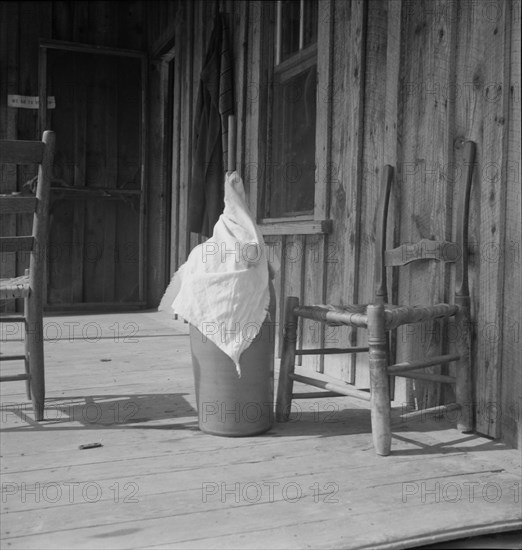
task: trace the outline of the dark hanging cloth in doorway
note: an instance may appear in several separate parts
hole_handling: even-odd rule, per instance
[[[228,116],[233,114],[233,90],[232,55],[227,33],[225,17],[219,12],[215,19],[213,30],[200,77],[194,121],[192,178],[189,190],[188,215],[188,230],[208,236],[212,234],[213,228],[224,208],[224,178],[227,167],[226,162],[228,151]]]

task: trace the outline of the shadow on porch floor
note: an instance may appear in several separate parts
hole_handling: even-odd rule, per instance
[[[520,528],[520,452],[483,437],[459,434],[444,418],[404,422],[396,415],[392,455],[385,458],[375,456],[371,442],[369,411],[364,403],[347,398],[326,401],[302,400],[288,424],[277,424],[267,433],[257,437],[221,438],[200,432],[197,423],[187,326],[157,312],[54,317],[46,318],[47,421],[35,424],[21,382],[2,385],[2,536],[4,548],[409,548],[465,537]],[[17,345],[17,338],[11,334],[5,347]],[[81,451],[78,446],[92,443],[101,445]]]

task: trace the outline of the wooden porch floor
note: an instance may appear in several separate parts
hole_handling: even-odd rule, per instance
[[[21,383],[3,383],[1,397],[2,549],[90,548],[409,548],[474,535],[512,530],[521,528],[521,452],[479,436],[459,434],[446,419],[422,419],[406,422],[396,416],[392,455],[385,458],[375,456],[371,442],[369,411],[364,403],[347,398],[302,401],[292,423],[276,424],[270,432],[257,437],[222,438],[198,431],[187,326],[155,311],[136,313],[46,317],[46,357],[47,405],[45,422],[35,423]],[[3,354],[20,344],[14,328],[4,324],[2,339]],[[101,446],[80,451],[79,445],[101,442]]]

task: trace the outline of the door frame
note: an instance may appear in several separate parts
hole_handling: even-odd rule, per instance
[[[163,139],[164,159],[164,170],[163,178],[164,192],[167,199],[168,208],[166,214],[166,220],[165,265],[167,281],[169,281],[175,271],[180,267],[177,255],[177,243],[179,232],[179,154],[175,149],[179,143],[180,136],[179,117],[176,101],[179,95],[179,87],[180,83],[176,78],[176,71],[175,64],[180,61],[176,58],[176,50],[174,45],[164,48],[161,54],[157,56],[161,65],[161,80],[163,88],[163,94],[164,101],[162,107],[165,122]]]
[[[146,186],[148,137],[147,128],[148,121],[147,104],[148,74],[148,61],[146,53],[136,50],[114,48],[73,42],[54,40],[40,40],[39,45],[38,78],[39,105],[38,116],[39,136],[46,130],[48,121],[47,112],[48,108],[47,99],[47,58],[48,50],[57,50],[82,53],[90,53],[126,57],[132,57],[140,60],[141,72],[141,106],[140,129],[140,186],[138,262],[138,301],[132,302],[99,302],[70,304],[61,304],[57,307],[46,303],[46,309],[76,309],[81,310],[106,309],[130,309],[143,308],[147,306],[146,289],[146,251],[145,247],[146,237],[146,205],[147,191]]]

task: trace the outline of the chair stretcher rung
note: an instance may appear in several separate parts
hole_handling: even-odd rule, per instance
[[[319,355],[342,354],[366,352],[370,351],[368,347],[353,347],[349,348],[328,348],[310,349],[306,349],[296,350],[295,355]]]
[[[25,360],[27,356],[23,355],[0,355],[0,361],[8,361],[21,360]]]
[[[362,327],[367,327],[367,313],[346,311],[331,310],[324,307],[316,306],[298,306],[294,308],[294,313],[299,317],[310,319],[332,324]]]
[[[0,376],[0,382],[19,381],[29,380],[31,375],[27,374],[20,374],[18,375],[14,375]]]
[[[292,399],[308,399],[327,398],[343,396],[344,395],[334,391],[324,391],[320,392],[313,392],[292,394]]]
[[[458,313],[459,309],[458,305],[442,303],[429,306],[402,306],[385,311],[386,326],[386,330],[392,330],[401,325],[424,322],[442,318],[450,317]]]
[[[396,372],[394,375],[407,378],[423,380],[433,382],[453,384],[457,383],[456,382],[456,378],[451,376],[435,374],[427,373]]]
[[[426,359],[415,361],[409,361],[392,365],[387,367],[388,374],[393,375],[399,372],[406,372],[408,371],[435,365],[448,363],[460,359],[460,354],[448,354],[446,355],[436,356]]]
[[[12,315],[6,314],[4,315],[0,315],[0,323],[25,322],[25,317],[20,315]]]
[[[291,374],[290,377],[295,381],[310,385],[334,392],[344,396],[356,397],[368,401],[370,400],[370,392],[366,392],[353,387],[351,387],[346,384],[336,383],[295,374]]]
[[[406,413],[403,414],[399,417],[403,420],[414,419],[420,416],[425,416],[433,413],[438,415],[456,410],[460,410],[461,406],[456,403],[451,403],[428,408],[426,409],[421,409]]]

